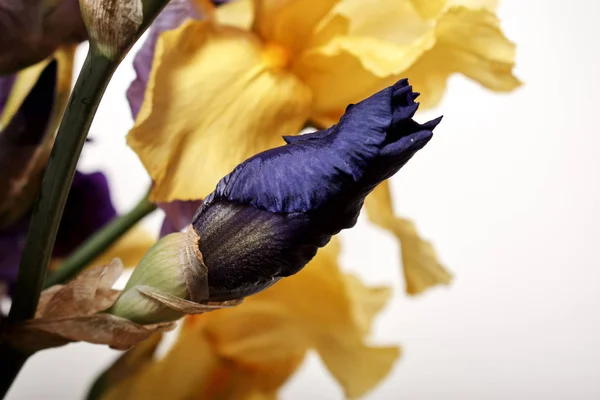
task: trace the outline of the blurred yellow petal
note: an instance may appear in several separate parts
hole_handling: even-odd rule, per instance
[[[362,396],[375,387],[390,371],[400,355],[400,349],[396,347],[368,347],[363,344],[352,344],[342,341],[329,340],[317,343],[317,350],[320,354],[326,366],[342,386],[347,397],[354,398]]]
[[[290,313],[288,309],[279,304],[257,300],[252,298],[234,309],[225,309],[221,312],[205,316],[208,320],[206,327],[206,333],[210,338],[217,352],[224,357],[233,359],[244,364],[263,365],[291,358],[302,357],[309,345],[294,315]]]
[[[417,9],[423,19],[430,19],[438,15],[446,5],[448,1],[446,0],[410,0],[413,6]]]
[[[370,331],[374,319],[385,306],[391,297],[392,291],[390,287],[381,286],[379,287],[368,287],[356,276],[349,274],[344,277],[348,292],[352,295],[354,306],[352,310],[354,319],[358,327],[361,331],[363,335],[367,335]]]
[[[146,365],[137,373],[106,392],[102,399],[107,400],[161,400],[165,399],[174,400],[183,400],[193,398],[211,398],[201,396],[199,389],[210,387],[211,383],[215,383],[216,374],[221,362],[212,350],[210,344],[202,333],[200,329],[183,329],[177,341],[164,358],[156,362]]]
[[[504,36],[499,26],[498,18],[492,12],[482,9],[473,10],[463,7],[451,7],[438,20],[436,28],[437,44],[405,73],[417,91],[422,92],[421,102],[424,107],[434,106],[440,101],[446,87],[446,82],[449,76],[454,73],[461,73],[474,80],[491,90],[501,92],[511,91],[519,86],[520,82],[512,73],[515,57],[515,45]]]
[[[159,202],[167,202],[177,199],[186,200],[203,198],[215,188],[217,182],[243,160],[263,150],[285,144],[280,136],[297,134],[308,117],[311,98],[309,89],[293,75],[279,68],[277,62],[256,37],[235,28],[216,26],[207,21],[199,22],[190,20],[178,29],[164,33],[158,41],[153,67],[144,101],[134,127],[128,136],[128,143],[137,153],[154,182],[151,200]]]
[[[421,238],[412,222],[398,217],[394,215],[388,181],[381,183],[367,198],[365,204],[369,219],[374,223],[388,230],[396,236],[400,243],[401,247],[403,268],[406,282],[406,292],[411,295],[418,294],[433,286],[440,284],[447,284],[451,282],[452,276],[439,262],[431,244]]]
[[[382,295],[383,288],[369,289],[354,282],[348,285],[348,279],[338,267],[339,245],[334,237],[331,244],[320,250],[316,257],[301,271],[293,277],[283,279],[271,288],[248,299],[248,303],[255,301],[270,302],[276,304],[283,304],[291,315],[298,320],[298,324],[319,354],[325,364],[350,397],[360,396],[380,382],[390,370],[399,355],[399,349],[395,347],[369,347],[365,342],[365,335],[369,330],[374,314],[382,309],[388,293]]]
[[[253,0],[235,0],[224,4],[218,7],[215,12],[215,17],[217,22],[222,25],[230,26],[245,30],[250,30],[254,20],[254,7]]]

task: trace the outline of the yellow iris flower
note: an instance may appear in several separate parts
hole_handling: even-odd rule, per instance
[[[515,47],[503,34],[494,11],[496,0],[237,0],[213,10],[205,21],[189,20],[178,28],[162,34],[157,43],[153,66],[142,107],[128,140],[154,181],[152,200],[162,202],[203,198],[214,189],[217,182],[243,160],[266,149],[285,144],[280,136],[297,134],[307,123],[322,127],[335,123],[347,105],[358,101],[404,77],[408,77],[416,90],[421,92],[422,106],[433,106],[440,101],[450,74],[461,73],[494,91],[510,91],[520,84],[513,74]],[[401,242],[408,294],[416,294],[437,283],[448,283],[452,277],[438,262],[431,245],[419,237],[413,224],[407,220],[395,217],[387,184],[367,199],[371,220],[392,232]],[[199,7],[206,9],[206,0],[195,0]]]
[[[130,399],[271,399],[276,398],[277,391],[299,366],[308,350],[315,349],[325,365],[350,398],[360,396],[375,386],[390,370],[399,354],[398,347],[370,347],[366,341],[373,319],[386,303],[391,293],[387,287],[366,288],[357,278],[342,273],[337,264],[339,245],[335,239],[292,279],[285,279],[265,291],[250,297],[237,307],[187,318],[176,343],[165,357],[157,361],[148,360],[138,371],[111,388],[102,399],[107,400]]]

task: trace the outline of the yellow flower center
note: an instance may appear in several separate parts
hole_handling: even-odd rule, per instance
[[[264,47],[262,54],[263,58],[268,65],[274,68],[284,68],[288,66],[291,60],[291,54],[289,50],[283,46],[277,43],[271,42],[267,42]]]

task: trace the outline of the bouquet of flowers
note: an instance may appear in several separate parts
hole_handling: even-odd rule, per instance
[[[407,295],[416,295],[433,286],[451,282],[451,274],[440,264],[430,243],[420,237],[414,223],[395,214],[388,180],[431,140],[441,117],[425,122],[415,121],[420,91],[421,108],[439,104],[450,76],[459,73],[494,91],[509,92],[521,84],[513,74],[515,47],[501,32],[494,0],[93,0],[0,0],[0,298],[11,301],[10,312],[0,318],[0,397],[5,395],[25,361],[36,352],[79,341],[111,346],[126,352],[92,384],[89,397],[95,399],[272,399],[300,365],[309,350],[315,350],[348,397],[360,397],[376,386],[387,374],[400,355],[398,346],[374,346],[367,341],[372,322],[391,296],[389,287],[371,287],[341,269],[338,263],[342,243],[335,235],[354,226],[363,207],[371,221],[399,240]],[[153,180],[146,196],[130,211],[118,216],[110,200],[107,178],[100,172],[86,174],[75,170],[96,110],[114,71],[148,27],[148,32],[134,62],[137,77],[126,92],[135,123],[126,140]],[[150,234],[137,223],[159,207],[166,215],[159,235]],[[164,358],[154,356],[163,334],[183,319],[177,340]],[[87,39],[90,50],[73,87],[74,49]],[[126,266],[135,267],[123,291],[112,288]]]

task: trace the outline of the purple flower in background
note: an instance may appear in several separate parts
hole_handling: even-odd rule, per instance
[[[199,246],[208,270],[210,300],[219,301],[244,297],[269,287],[280,278],[297,273],[313,258],[319,248],[327,244],[333,235],[355,225],[366,196],[380,183],[394,174],[420,149],[432,138],[432,131],[439,122],[439,118],[421,125],[412,119],[419,105],[414,100],[417,95],[404,79],[357,104],[349,106],[338,124],[324,130],[305,135],[284,138],[288,145],[265,151],[245,161],[219,182],[214,192],[207,197],[192,221],[193,228],[200,237]]]
[[[77,171],[74,178],[65,207],[65,211],[61,220],[53,253],[53,257],[63,257],[67,256],[100,228],[117,216],[116,211],[111,200],[108,182],[106,176],[100,172],[95,172],[87,174]]]
[[[28,227],[31,207],[38,188],[46,159],[41,156],[40,148],[52,140],[54,133],[50,131],[57,76],[56,61],[48,64],[24,100],[19,109],[0,133],[0,283],[6,284],[10,287],[16,278]],[[99,172],[88,174],[77,172],[74,179],[60,226],[53,255],[57,257],[65,257],[92,234],[117,215],[110,199],[107,179]],[[7,84],[10,78],[0,79],[0,101],[7,98],[12,84]]]

